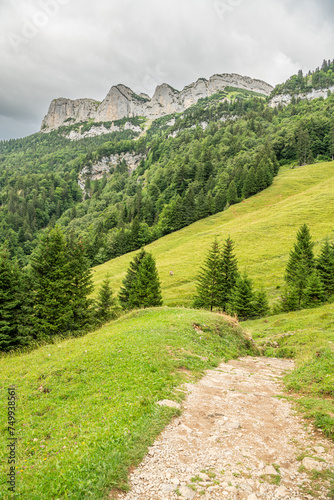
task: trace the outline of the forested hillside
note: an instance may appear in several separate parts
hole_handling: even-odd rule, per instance
[[[6,243],[12,257],[17,257],[21,265],[27,264],[32,250],[36,247],[39,233],[46,227],[59,223],[65,231],[74,231],[84,242],[92,266],[133,250],[205,217],[222,211],[231,205],[270,186],[281,164],[295,165],[330,160],[334,154],[334,96],[313,101],[297,101],[286,107],[271,108],[264,98],[247,91],[230,88],[207,99],[203,99],[183,113],[168,116],[149,123],[142,119],[127,119],[142,128],[142,133],[122,129],[118,132],[72,141],[66,137],[71,130],[89,131],[92,126],[90,122],[61,128],[48,134],[38,133],[24,139],[1,142],[0,147],[1,232],[0,243]],[[125,161],[121,161],[97,180],[92,180],[91,175],[97,162],[122,153],[139,154],[143,157],[138,167],[132,173]],[[78,185],[78,179],[85,166],[85,192]],[[331,65],[328,65],[326,74],[331,75]],[[106,129],[112,125],[106,122]]]

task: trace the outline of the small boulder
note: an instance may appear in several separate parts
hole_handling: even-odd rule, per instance
[[[161,400],[163,401],[159,401],[155,404],[157,404],[161,406],[168,406],[166,407],[181,409],[181,405],[179,403],[169,400]]]
[[[320,472],[322,471],[324,467],[323,464],[311,458],[307,457],[305,457],[302,462],[302,465],[308,470],[315,470]]]

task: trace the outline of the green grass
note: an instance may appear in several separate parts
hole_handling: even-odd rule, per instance
[[[322,430],[327,437],[334,439],[334,304],[328,304],[319,308],[287,313],[259,320],[245,322],[240,325],[252,335],[257,345],[266,356],[293,358],[296,362],[296,368],[289,374],[284,379],[287,390],[291,393],[292,399],[303,413],[306,418],[312,419],[316,427]]]
[[[315,253],[319,252],[321,243],[328,236],[333,238],[334,224],[334,162],[328,162],[291,169],[283,167],[271,187],[251,198],[231,207],[223,212],[197,222],[188,227],[167,236],[147,246],[156,258],[161,281],[164,304],[171,306],[179,305],[190,306],[195,290],[195,278],[215,235],[223,242],[229,234],[234,241],[240,269],[246,268],[256,287],[263,286],[268,293],[271,302],[275,302],[280,295],[280,289],[284,284],[284,273],[289,254],[295,240],[297,231],[305,221],[309,226],[315,242]],[[94,279],[97,287],[109,271],[113,290],[118,291],[134,252],[120,257],[94,268]],[[170,276],[169,272],[173,270],[174,276]]]
[[[0,497],[5,500],[13,497],[8,494],[5,478],[8,471],[6,451],[7,438],[6,409],[7,388],[15,383],[18,397],[16,426],[18,467],[17,482],[17,497],[32,500],[103,499],[112,488],[126,488],[128,467],[139,463],[147,449],[177,410],[155,405],[157,401],[167,398],[181,402],[184,392],[174,389],[185,381],[195,380],[208,368],[217,366],[221,359],[227,360],[251,352],[249,341],[245,339],[235,321],[228,322],[223,315],[184,309],[157,308],[133,312],[84,337],[44,346],[29,353],[0,357],[1,389],[2,399],[0,416],[1,434],[0,454],[1,470]]]

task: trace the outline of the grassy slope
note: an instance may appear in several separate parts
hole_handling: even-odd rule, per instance
[[[314,419],[316,426],[324,431],[327,436],[334,439],[334,304],[328,304],[319,308],[293,312],[254,321],[242,322],[242,327],[252,335],[258,345],[267,356],[284,357],[291,357],[296,359],[296,369],[284,378],[287,389],[291,391],[293,399],[306,417]]]
[[[157,434],[178,410],[158,406],[154,403],[165,398],[181,401],[183,393],[174,389],[183,382],[196,379],[206,369],[217,365],[222,358],[229,359],[248,352],[249,342],[242,337],[240,328],[234,323],[228,324],[222,315],[184,309],[159,308],[132,313],[84,337],[45,346],[28,353],[0,359],[1,391],[5,401],[8,385],[17,383],[17,424],[19,470],[17,481],[19,497],[32,500],[57,499],[102,499],[112,487],[125,487],[129,465],[138,463]],[[0,426],[4,430],[0,437],[0,498],[10,499],[4,480],[7,469],[6,451],[7,437],[4,405],[2,405]],[[203,326],[203,333],[198,333],[194,328],[194,324]]]
[[[148,250],[152,251],[157,260],[158,270],[161,278],[164,303],[168,305],[190,305],[195,289],[195,277],[215,234],[223,241],[229,234],[235,242],[236,252],[241,269],[246,267],[256,286],[264,286],[272,300],[279,296],[278,286],[282,286],[285,267],[290,250],[295,240],[297,229],[306,221],[316,242],[316,253],[321,242],[326,236],[333,236],[334,204],[334,162],[312,165],[294,169],[282,168],[273,185],[262,193],[231,207],[226,211],[195,223],[190,226],[163,238],[147,246]],[[108,271],[111,276],[111,282],[114,289],[118,290],[130,261],[133,257],[134,253],[125,255],[94,268],[94,277],[96,285],[100,284]],[[171,270],[175,273],[173,277],[168,274]]]

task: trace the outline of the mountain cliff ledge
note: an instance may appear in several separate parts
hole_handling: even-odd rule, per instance
[[[49,132],[62,126],[91,120],[95,122],[104,122],[140,116],[153,120],[172,113],[181,112],[197,103],[199,99],[209,97],[228,87],[233,87],[251,91],[269,96],[274,88],[266,82],[248,77],[235,74],[217,74],[208,79],[201,78],[179,91],[166,84],[158,85],[152,98],[145,94],[137,95],[129,88],[122,84],[112,87],[102,102],[91,99],[79,99],[73,100],[65,98],[54,99],[51,103],[47,114],[44,118],[41,127],[41,132]]]

